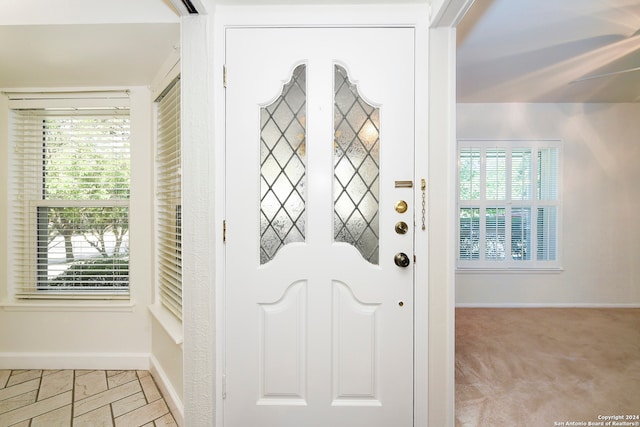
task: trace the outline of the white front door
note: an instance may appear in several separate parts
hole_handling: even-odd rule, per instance
[[[404,427],[413,425],[413,303],[414,187],[414,31],[410,28],[232,28],[226,30],[226,144],[225,379],[224,422],[227,427],[288,426],[385,426]]]

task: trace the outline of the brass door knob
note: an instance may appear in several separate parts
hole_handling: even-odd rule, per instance
[[[405,267],[409,266],[410,262],[410,260],[408,256],[404,253],[400,252],[401,253],[397,253],[394,257],[394,263],[399,267],[405,268]]]

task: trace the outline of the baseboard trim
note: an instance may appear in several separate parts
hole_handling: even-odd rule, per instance
[[[150,357],[150,372],[161,392],[174,417],[176,422],[180,427],[184,427],[184,407],[182,402],[157,359],[152,354]]]
[[[640,303],[623,304],[615,303],[535,303],[456,303],[455,307],[458,308],[608,308],[612,309],[621,308],[640,308]]]
[[[86,369],[109,370],[149,370],[150,366],[150,355],[147,353],[58,353],[0,352],[0,369]]]

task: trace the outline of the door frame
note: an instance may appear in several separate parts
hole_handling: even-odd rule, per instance
[[[427,230],[423,231],[420,224],[422,200],[419,181],[423,178],[428,179],[428,152],[429,130],[427,117],[429,117],[428,80],[417,76],[428,76],[429,22],[428,5],[395,5],[390,9],[388,5],[326,6],[216,6],[212,24],[213,30],[213,85],[215,93],[223,94],[223,69],[225,54],[225,34],[227,28],[256,27],[410,27],[415,29],[415,106],[414,110],[415,136],[414,182],[416,189],[413,202],[416,209],[416,222],[414,240],[414,247],[416,258],[414,274],[414,426],[428,426],[430,401],[429,388],[429,303],[429,227],[430,217],[426,218]],[[223,426],[223,395],[226,386],[224,377],[225,333],[225,297],[224,250],[222,239],[215,239],[215,279],[215,389],[215,426]],[[216,96],[214,100],[215,121],[214,126],[214,182],[225,183],[225,96]],[[224,219],[226,184],[216,185],[214,214],[216,227],[221,227]]]

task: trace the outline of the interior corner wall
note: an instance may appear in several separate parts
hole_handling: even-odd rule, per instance
[[[640,264],[637,257],[640,252],[640,222],[637,218],[640,207],[638,184],[640,180],[640,143],[640,104],[512,104],[457,104],[457,139],[560,139],[562,143],[562,209],[561,248],[562,272],[530,274],[520,273],[456,273],[456,305],[464,306],[640,306]]]
[[[188,426],[215,426],[217,398],[216,367],[219,360],[215,352],[216,333],[215,282],[217,255],[215,245],[219,240],[218,228],[214,225],[215,198],[224,187],[215,180],[214,161],[214,127],[213,86],[212,77],[215,73],[211,61],[214,55],[213,46],[213,15],[183,16],[181,25],[182,43],[181,61],[182,147],[183,164],[188,165],[182,172],[183,187],[190,190],[183,192],[183,247],[183,310],[184,350],[183,383],[184,423]],[[223,80],[219,78],[217,87],[221,86]],[[220,63],[218,70],[223,71]]]
[[[448,27],[438,27],[429,29],[429,117],[427,199],[428,213],[428,323],[428,422],[415,425],[450,426],[454,425],[454,395],[455,389],[454,366],[455,359],[454,314],[454,241],[455,219],[453,215],[455,208],[455,103],[455,30]]]

